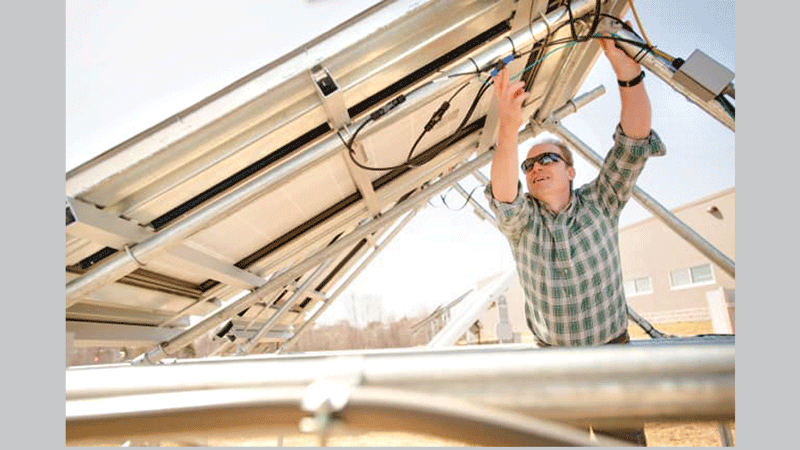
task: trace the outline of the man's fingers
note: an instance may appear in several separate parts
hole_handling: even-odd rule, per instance
[[[513,98],[514,98],[524,92],[524,87],[525,83],[522,81],[518,81],[514,83],[513,83],[508,90],[509,95]]]
[[[611,43],[612,45],[611,39],[601,38],[600,40],[599,38],[599,43],[604,52],[608,52],[608,47]],[[607,33],[604,33],[604,36],[611,36]]]
[[[500,92],[504,92],[508,84],[509,79],[507,69],[503,68],[500,72],[495,78],[495,84],[498,85]]]
[[[523,91],[522,94],[521,94],[514,99],[516,106],[521,106],[524,101],[530,96],[530,92]]]

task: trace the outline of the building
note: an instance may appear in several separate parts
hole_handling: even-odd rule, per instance
[[[654,323],[708,320],[713,319],[713,312],[709,305],[715,295],[722,295],[729,306],[733,305],[736,280],[670,229],[656,217],[652,217],[620,229],[620,246],[622,267],[627,300],[630,306],[642,316]],[[677,217],[725,255],[735,261],[735,188],[730,188],[672,210]]]

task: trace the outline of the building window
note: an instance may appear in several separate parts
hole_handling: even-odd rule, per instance
[[[652,288],[651,279],[648,275],[645,277],[641,277],[634,279],[628,280],[624,282],[623,286],[626,297],[633,297],[633,296],[649,294],[653,292]]]
[[[670,272],[670,281],[672,289],[686,288],[701,285],[713,284],[714,280],[711,265],[707,263],[700,265],[691,267],[676,269]]]

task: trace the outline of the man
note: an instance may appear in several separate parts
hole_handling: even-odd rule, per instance
[[[521,106],[528,95],[521,80],[510,84],[507,68],[496,76],[494,83],[499,119],[497,140],[491,168],[491,181],[485,192],[500,229],[509,240],[522,287],[526,295],[525,312],[528,325],[540,346],[578,346],[628,342],[627,323],[627,306],[624,295],[618,244],[618,221],[621,210],[630,197],[636,180],[649,156],[665,155],[665,148],[656,133],[651,130],[651,111],[639,65],[607,39],[601,39],[600,43],[620,82],[621,118],[614,135],[615,142],[595,180],[577,189],[571,189],[575,173],[571,152],[559,141],[546,141],[533,146],[522,165],[528,192],[523,196],[518,178],[517,134],[522,121]],[[602,433],[645,445],[643,429],[617,433]]]

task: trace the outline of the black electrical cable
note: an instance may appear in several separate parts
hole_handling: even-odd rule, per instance
[[[543,54],[545,48],[557,45],[575,42],[584,42],[590,39],[609,39],[619,42],[628,43],[639,47],[646,52],[652,52],[653,47],[643,42],[614,36],[601,36],[595,35],[601,17],[608,17],[620,23],[624,28],[638,37],[637,33],[627,24],[614,16],[600,12],[601,0],[596,1],[595,11],[575,19],[572,14],[571,5],[571,0],[567,0],[567,7],[570,17],[569,22],[563,23],[554,30],[549,30],[543,44],[523,53],[512,55],[516,58],[540,49]],[[467,85],[465,84],[447,101],[440,106],[428,122],[425,127],[412,146],[404,163],[395,166],[383,167],[371,167],[363,165],[355,159],[355,152],[352,145],[357,135],[364,126],[380,117],[386,110],[376,117],[370,117],[360,125],[348,142],[342,141],[348,149],[351,160],[359,167],[366,170],[383,171],[415,166],[410,162],[414,152],[425,134],[433,128],[441,119],[455,97]],[[452,134],[459,132],[469,121],[481,98],[493,83],[491,78],[484,82],[478,91],[463,120]],[[583,20],[592,17],[592,24],[588,33],[584,36],[578,36],[574,27],[575,20]],[[447,75],[447,78],[470,75],[476,75],[500,68],[501,64],[495,63],[477,71]],[[569,23],[573,35],[569,38],[563,38],[550,41],[551,36]],[[720,102],[724,101],[723,106],[731,106],[729,110],[733,116],[733,106],[723,98]],[[422,87],[435,82],[431,81]]]
[[[575,21],[572,13],[571,4],[571,0],[568,0],[567,3],[566,7],[568,12],[569,17],[569,21],[568,22],[570,26],[571,36],[572,34],[572,40],[578,42],[578,37],[575,28],[574,23]]]
[[[735,106],[729,102],[730,101],[726,99],[722,93],[715,98],[723,107],[734,120],[735,120]]]
[[[644,42],[623,38],[616,36],[599,36],[595,35],[596,28],[595,23],[599,24],[600,17],[606,17],[616,21],[625,29],[638,37],[639,36],[632,27],[615,16],[604,13],[588,13],[588,14],[561,24],[554,30],[548,30],[548,34],[545,39],[545,41],[558,32],[562,28],[567,25],[572,25],[573,20],[584,20],[589,18],[593,18],[592,30],[583,37],[573,36],[544,43],[544,47],[548,47],[563,44],[574,42],[583,42],[593,38],[596,39],[611,39],[620,42],[628,43],[652,52],[652,47]],[[519,56],[523,56],[541,48],[541,46],[519,54]]]
[[[548,32],[543,41],[539,41],[535,42],[530,51],[525,54],[531,54],[528,60],[528,62],[537,60],[542,57],[552,36],[552,33],[549,26],[549,22],[545,21],[545,25]],[[541,67],[538,63],[531,68],[531,71],[526,80],[524,73],[520,75],[520,79],[525,81],[525,86],[528,90],[534,83]],[[532,0],[529,10],[529,31],[532,37],[534,35],[532,26],[533,22],[533,7],[535,3]],[[534,58],[533,52],[537,52]]]
[[[457,208],[452,208],[446,201],[446,197],[450,190],[449,190],[444,194],[439,196],[443,203],[448,209],[455,211],[461,210],[468,204],[474,193],[477,189],[486,187],[484,185],[480,185],[473,188],[469,193],[466,199],[464,204]]]
[[[418,137],[412,146],[406,158],[406,161],[410,161],[415,150],[417,146],[427,132],[426,128]]]
[[[570,18],[569,22],[573,39],[573,41],[578,42],[584,42],[590,39],[594,34],[599,24],[600,17],[601,11],[601,0],[596,0],[595,10],[593,16],[593,22],[589,32],[588,32],[586,36],[581,37],[577,35],[574,25],[575,20],[574,20],[571,7],[571,0],[568,0],[566,5]],[[587,15],[583,17],[587,17],[592,14]]]
[[[456,133],[463,128],[468,122],[475,109],[481,98],[492,84],[493,84],[493,80],[487,80],[480,88],[469,109],[468,110],[466,115],[456,130]]]
[[[406,161],[409,166],[413,154],[417,146],[427,132],[433,129],[441,120],[445,113],[449,108],[452,102],[455,98],[470,82],[464,84],[446,101],[437,109],[427,123],[419,136],[412,146],[406,158]]]

